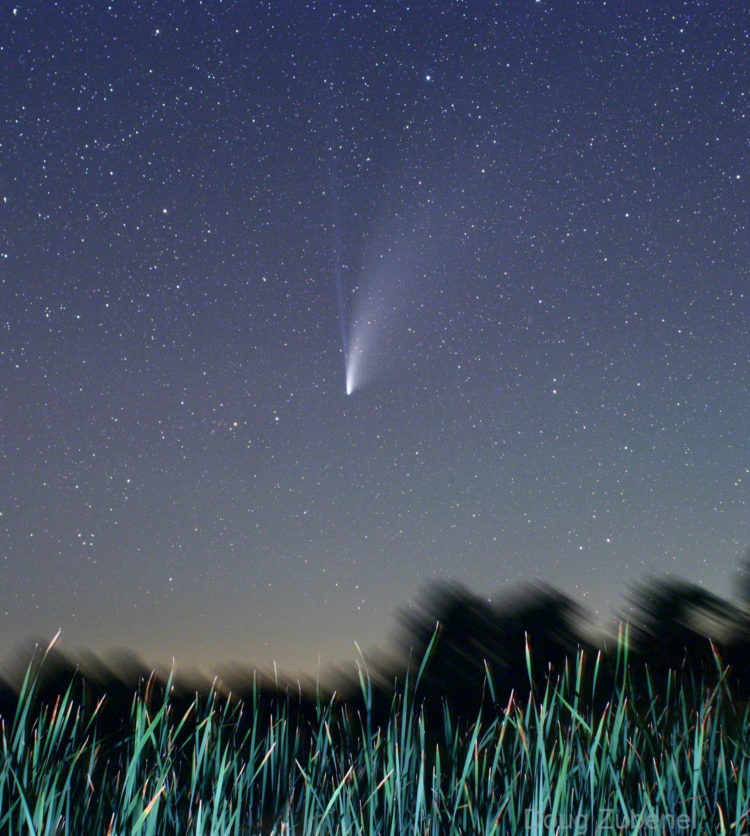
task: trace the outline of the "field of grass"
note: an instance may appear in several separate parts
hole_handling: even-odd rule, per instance
[[[479,717],[459,723],[446,705],[441,718],[428,717],[412,699],[422,668],[395,693],[387,721],[376,726],[369,711],[372,689],[365,667],[360,676],[364,710],[353,711],[335,700],[318,700],[313,721],[293,722],[282,701],[276,713],[262,712],[253,698],[242,705],[213,692],[176,713],[171,698],[171,678],[164,698],[156,699],[150,682],[133,696],[129,725],[117,733],[99,730],[100,708],[76,705],[73,684],[53,705],[39,706],[34,697],[38,668],[29,668],[14,717],[3,717],[0,729],[0,834],[70,834],[235,836],[255,834],[542,834],[639,833],[746,834],[750,832],[750,719],[746,708],[740,709],[719,669],[711,686],[699,685],[689,696],[672,678],[646,696],[633,694],[624,639],[619,650],[615,692],[600,694],[599,659],[581,656],[541,693],[513,695],[503,709],[485,709]],[[487,704],[494,702],[493,681],[488,669]]]

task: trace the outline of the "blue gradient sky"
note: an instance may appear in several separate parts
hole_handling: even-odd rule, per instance
[[[456,578],[487,596],[520,580],[544,578],[604,616],[622,607],[628,584],[648,574],[680,574],[727,595],[748,544],[750,317],[748,4],[742,3],[520,2],[512,3],[26,3],[0,12],[3,94],[0,98],[0,655],[30,635],[48,639],[62,626],[63,648],[128,646],[150,660],[210,666],[227,659],[306,670],[385,641],[397,609],[414,600],[427,580]],[[362,332],[361,389],[346,397],[341,308],[349,346]],[[378,298],[378,316],[365,328],[368,298]]]

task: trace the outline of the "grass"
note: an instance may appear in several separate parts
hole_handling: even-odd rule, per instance
[[[750,718],[733,697],[717,657],[717,677],[687,694],[672,677],[659,687],[647,675],[647,700],[633,692],[625,633],[621,636],[614,692],[601,695],[600,659],[580,655],[541,693],[512,696],[503,710],[484,710],[474,721],[458,722],[446,705],[438,722],[413,700],[425,665],[395,693],[387,721],[376,726],[370,714],[372,688],[366,669],[360,675],[364,709],[357,714],[335,700],[318,699],[314,722],[297,724],[281,702],[277,714],[261,711],[258,692],[245,704],[223,698],[214,690],[182,711],[174,711],[171,676],[163,698],[158,700],[152,679],[133,698],[128,727],[113,736],[99,732],[100,703],[89,709],[75,703],[73,684],[51,705],[36,707],[37,670],[29,666],[14,717],[0,722],[0,833],[48,836],[55,834],[241,836],[264,833],[321,836],[329,834],[490,834],[689,833],[746,834],[750,832]],[[487,667],[486,693],[494,703],[495,684]]]

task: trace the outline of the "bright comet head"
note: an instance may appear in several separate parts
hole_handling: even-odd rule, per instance
[[[346,391],[347,395],[351,395],[362,384],[361,375],[361,361],[363,352],[362,337],[356,333],[345,360],[346,382]]]
[[[354,391],[356,387],[354,369],[353,364],[350,359],[347,359],[346,368],[346,394],[351,395]]]

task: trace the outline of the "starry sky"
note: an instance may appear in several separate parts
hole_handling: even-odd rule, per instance
[[[305,672],[387,643],[397,611],[415,601],[429,581],[455,579],[487,597],[520,581],[547,580],[604,617],[622,607],[629,585],[650,573],[680,575],[727,596],[750,538],[750,144],[750,6],[744,2],[557,0],[498,2],[41,2],[2,5],[0,27],[0,658],[29,636],[48,639],[61,627],[63,649],[128,647],[152,662],[206,666],[232,660]]]

